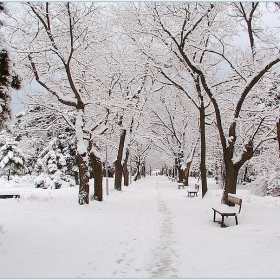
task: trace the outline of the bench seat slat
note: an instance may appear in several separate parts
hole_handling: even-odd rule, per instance
[[[185,190],[193,192],[198,192],[199,190],[195,188],[188,188]]]
[[[20,191],[13,190],[1,189],[0,190],[0,195],[7,195],[5,194],[10,195],[10,194],[13,195],[19,195],[20,193]]]
[[[230,207],[227,205],[222,204],[214,207],[212,207],[212,209],[221,214],[228,214],[237,215],[239,212],[239,207]]]

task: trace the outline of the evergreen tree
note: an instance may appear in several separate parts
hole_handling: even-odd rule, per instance
[[[66,160],[62,152],[62,146],[58,138],[56,136],[51,142],[50,140],[49,146],[43,150],[39,156],[37,163],[38,165],[38,171],[42,171],[41,175],[36,178],[35,183],[36,187],[47,188],[60,188],[64,186],[69,186],[74,185],[73,181],[67,177],[65,173],[67,169],[66,166]]]
[[[14,64],[12,60],[11,61],[11,56],[9,52],[9,46],[5,43],[4,35],[0,32],[0,117],[0,129],[7,128],[9,129],[9,124],[11,117],[11,96],[10,94],[13,88],[17,90],[20,89],[21,83],[19,77],[15,72]],[[5,12],[5,4],[0,1],[0,13]],[[4,24],[0,19],[0,29]]]
[[[26,170],[25,164],[26,160],[24,155],[21,150],[18,146],[18,143],[14,141],[15,142],[8,142],[0,148],[0,168],[4,169],[5,170],[9,170],[9,174],[21,174],[25,172]],[[9,175],[8,178],[9,180]]]

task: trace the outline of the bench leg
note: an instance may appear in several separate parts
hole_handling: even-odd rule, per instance
[[[238,220],[236,215],[235,217],[236,225],[238,225]]]
[[[214,217],[213,221],[216,222],[215,218],[216,216],[216,211],[214,209]]]
[[[224,216],[222,214],[222,218],[221,227],[225,227],[224,220]]]

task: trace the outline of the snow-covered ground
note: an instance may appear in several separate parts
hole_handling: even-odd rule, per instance
[[[185,189],[178,189],[177,184],[170,181],[165,176],[153,176],[142,179],[119,192],[113,190],[113,182],[110,178],[110,192],[108,197],[104,189],[104,202],[91,201],[89,205],[79,205],[77,201],[78,187],[59,189],[36,189],[27,181],[11,186],[1,181],[1,190],[19,190],[23,197],[19,199],[0,199],[0,278],[207,278],[280,278],[280,198],[272,197],[260,197],[250,194],[242,185],[236,193],[243,198],[243,204],[238,227],[232,217],[226,218],[225,223],[230,226],[222,229],[218,223],[214,223],[212,206],[220,202],[221,189],[209,178],[209,191],[203,200],[200,192],[199,197],[189,198]],[[195,184],[195,178],[190,178],[191,185]]]

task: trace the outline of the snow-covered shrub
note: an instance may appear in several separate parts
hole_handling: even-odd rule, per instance
[[[49,144],[48,147],[43,150],[39,156],[37,163],[38,165],[38,171],[43,172],[34,181],[36,188],[57,188],[73,186],[74,185],[73,180],[69,179],[65,173],[66,169],[66,161],[64,156],[61,151],[59,140],[58,138],[54,138]]]
[[[280,171],[278,170],[279,171],[273,170],[275,171],[270,173],[272,174],[265,174],[259,177],[254,181],[250,184],[250,191],[254,194],[265,196],[269,195],[270,196],[280,196]]]
[[[26,170],[25,164],[26,160],[24,155],[20,148],[19,149],[18,144],[17,142],[13,142],[11,143],[7,143],[0,148],[0,168],[4,170],[10,170],[12,174],[23,174]]]
[[[258,174],[254,180],[248,186],[250,190],[253,194],[264,196],[280,196],[280,165],[277,151],[276,153],[272,153],[268,156],[264,154],[261,155],[252,159],[251,163],[252,162],[255,168],[255,173]]]
[[[10,181],[12,184],[21,186],[26,185],[32,185],[34,184],[34,180],[36,176],[29,175],[25,175],[23,176],[14,176]]]
[[[48,175],[43,173],[44,174],[39,175],[34,181],[36,188],[45,188],[43,189],[51,188],[55,188],[55,184],[53,180]]]

